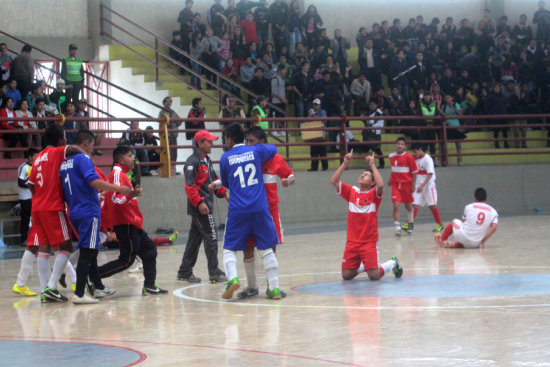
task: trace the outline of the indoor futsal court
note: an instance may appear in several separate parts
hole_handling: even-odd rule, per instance
[[[391,225],[380,228],[380,260],[385,261],[396,254],[405,270],[401,280],[388,273],[381,281],[368,281],[365,272],[353,281],[341,281],[340,264],[345,242],[345,223],[286,227],[286,243],[278,249],[281,287],[289,296],[279,301],[267,300],[260,296],[245,300],[221,300],[224,284],[211,285],[207,281],[206,261],[202,249],[194,273],[204,280],[198,284],[175,281],[176,274],[184,248],[185,238],[180,238],[176,246],[159,248],[157,283],[171,292],[162,296],[141,296],[142,274],[125,272],[105,280],[106,285],[117,288],[117,293],[95,305],[41,304],[38,297],[25,298],[10,292],[20,265],[20,257],[0,261],[0,284],[4,294],[0,298],[0,366],[111,366],[399,366],[550,366],[550,248],[549,216],[545,215],[500,217],[497,233],[488,241],[488,248],[471,250],[438,248],[433,241],[432,223],[419,222],[412,236],[395,237]],[[256,259],[261,296],[265,291],[262,265]],[[118,256],[116,251],[100,252],[99,264]],[[36,269],[28,285],[33,290],[39,289]],[[241,287],[246,287],[243,266],[239,264]],[[382,220],[382,226],[391,222]]]

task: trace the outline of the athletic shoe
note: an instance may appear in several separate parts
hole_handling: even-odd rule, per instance
[[[254,288],[251,288],[247,287],[246,289],[238,293],[237,296],[240,299],[248,298],[253,297],[258,295],[259,293],[258,287]]]
[[[224,282],[228,281],[226,276],[225,273],[221,272],[217,274],[209,277],[209,282],[212,284]]]
[[[31,291],[26,285],[22,287],[18,286],[16,282],[12,288],[12,290],[13,292],[24,296],[35,296],[36,294],[36,293]]]
[[[196,277],[194,274],[192,274],[188,276],[182,276],[178,275],[177,278],[177,280],[182,281],[186,281],[192,283],[199,283],[201,282],[201,278]]]
[[[56,289],[51,289],[47,287],[42,294],[43,295],[47,298],[54,301],[59,302],[64,302],[68,301],[68,298],[63,295]]]
[[[395,231],[395,235],[398,237],[402,236],[401,235],[401,228],[396,228]]]
[[[280,289],[279,289],[281,296],[281,297],[285,298],[287,295],[287,293]],[[270,291],[269,289],[266,289],[266,299]]]
[[[266,294],[266,299],[270,299],[277,300],[282,298],[282,296],[281,292],[279,288],[274,288],[274,289],[270,291],[269,289],[267,293]]]
[[[413,233],[414,225],[413,223],[404,223],[402,224],[401,225],[401,229],[405,230],[408,234],[412,234]]]
[[[142,290],[142,294],[145,295],[150,295],[163,294],[168,292],[169,291],[160,288],[156,285],[155,285],[152,287],[143,286]]]
[[[41,303],[51,303],[55,302],[55,301],[45,297],[45,296],[43,293],[40,295]]]
[[[88,294],[84,293],[85,294],[81,297],[76,296],[78,295],[73,295],[72,299],[72,303],[75,304],[92,304],[99,303],[99,299],[91,297]]]
[[[142,261],[138,258],[136,258],[135,265],[127,271],[130,273],[133,273],[141,271],[143,269],[143,265]]]
[[[63,288],[67,288],[66,278],[66,274],[64,273],[62,273],[59,279],[59,283]]]
[[[76,284],[72,283],[71,286],[72,291],[75,292],[76,288]]]
[[[231,299],[233,295],[234,292],[239,289],[240,286],[239,281],[237,277],[235,277],[228,282],[225,290],[222,295],[222,298],[227,299]]]
[[[94,293],[94,297],[97,298],[102,298],[106,296],[110,296],[115,294],[116,293],[116,289],[112,289],[107,287],[104,287],[104,289],[95,289]]]
[[[403,269],[398,260],[396,256],[392,256],[392,260],[394,260],[396,264],[395,265],[392,270],[396,278],[400,278],[401,277],[403,273]]]
[[[179,233],[180,232],[176,231],[174,232],[170,235],[168,239],[172,242],[176,241],[179,235]]]
[[[431,232],[440,232],[444,230],[444,226],[439,224],[436,224],[435,229]]]

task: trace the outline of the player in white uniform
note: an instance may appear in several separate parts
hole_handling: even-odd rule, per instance
[[[493,234],[497,230],[498,218],[498,214],[496,210],[486,203],[487,194],[484,188],[476,188],[475,195],[476,202],[470,204],[465,207],[462,221],[455,219],[445,227],[443,234],[436,233],[434,237],[437,244],[441,247],[468,248],[473,248],[484,247],[486,242]]]
[[[416,218],[419,207],[427,206],[431,211],[436,223],[434,232],[439,232],[444,230],[437,205],[437,191],[435,183],[436,175],[434,168],[434,163],[432,157],[426,153],[423,145],[415,142],[412,146],[412,155],[414,156],[418,170],[415,191],[413,195],[414,200],[413,205],[414,218]]]

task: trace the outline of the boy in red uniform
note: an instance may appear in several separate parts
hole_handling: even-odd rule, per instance
[[[412,155],[406,152],[406,141],[403,137],[399,137],[395,142],[396,152],[390,154],[391,172],[389,183],[391,186],[391,195],[393,206],[393,216],[396,233],[396,237],[401,235],[401,228],[405,229],[410,235],[413,231],[414,216],[412,204],[414,200],[413,195],[416,184],[416,175],[418,171],[415,159]],[[407,223],[401,225],[399,221],[400,219],[400,203],[404,204],[408,212],[408,216]]]
[[[370,169],[365,170],[358,178],[359,187],[348,185],[340,181],[342,174],[348,167],[352,159],[353,150],[344,156],[344,161],[331,178],[331,182],[336,188],[339,195],[346,200],[349,204],[346,246],[342,262],[342,276],[344,280],[351,280],[365,270],[371,280],[377,280],[383,277],[386,272],[392,270],[396,278],[402,277],[403,270],[398,260],[394,255],[391,260],[379,265],[378,226],[377,213],[383,197],[384,186],[382,178],[374,163],[374,156],[368,155],[365,159]]]
[[[280,155],[276,154],[274,157],[262,164],[262,171],[269,209],[272,217],[280,244],[284,242],[283,232],[278,207],[279,200],[278,195],[277,180],[277,176],[280,177],[283,186],[287,187],[295,182],[295,178],[292,170]],[[259,294],[256,277],[255,266],[254,249],[256,245],[251,235],[248,241],[243,260],[248,282],[248,287],[237,295],[238,298],[248,298]],[[265,131],[258,127],[253,127],[247,130],[246,135],[247,145],[263,144],[267,144],[267,137]],[[285,292],[281,290],[282,297],[286,296]],[[272,248],[275,253],[276,246]],[[268,288],[266,294],[269,292]]]

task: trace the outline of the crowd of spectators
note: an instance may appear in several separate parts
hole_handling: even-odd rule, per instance
[[[487,8],[478,19],[455,19],[447,16],[442,25],[438,17],[425,24],[422,14],[412,18],[404,25],[400,19],[386,20],[359,29],[354,40],[337,29],[330,36],[323,26],[323,19],[314,5],[309,5],[303,13],[297,1],[274,0],[270,5],[266,1],[228,0],[226,7],[218,0],[211,6],[204,22],[200,13],[192,12],[193,0],[186,0],[186,5],[179,15],[180,30],[174,32],[174,44],[209,66],[258,95],[266,96],[271,103],[300,117],[307,117],[315,99],[319,99],[328,117],[343,114],[369,116],[378,110],[384,116],[433,115],[491,115],[513,113],[550,113],[550,12],[544,8],[544,1],[539,1],[539,8],[532,17],[532,23],[536,25],[536,34],[523,13],[516,21],[505,16],[495,19]],[[509,121],[488,118],[482,121],[450,119],[447,124],[505,123]],[[429,139],[435,137],[435,132],[406,130],[411,138]],[[226,81],[223,88],[241,97],[239,89]],[[396,120],[384,124],[413,125],[421,121]],[[350,60],[348,51],[354,45],[358,50],[357,60]],[[460,130],[450,130],[455,140],[466,136]],[[526,128],[513,130],[515,137],[525,137]],[[507,138],[508,129],[494,129],[495,138],[500,132]],[[193,70],[201,73],[199,63],[192,63]],[[526,147],[525,141],[512,143],[517,147]],[[201,87],[200,80],[193,77],[194,86]],[[214,80],[216,76],[206,73],[206,77]],[[523,119],[512,122],[526,123]],[[286,109],[288,103],[295,107]],[[501,147],[497,140],[494,147]]]

